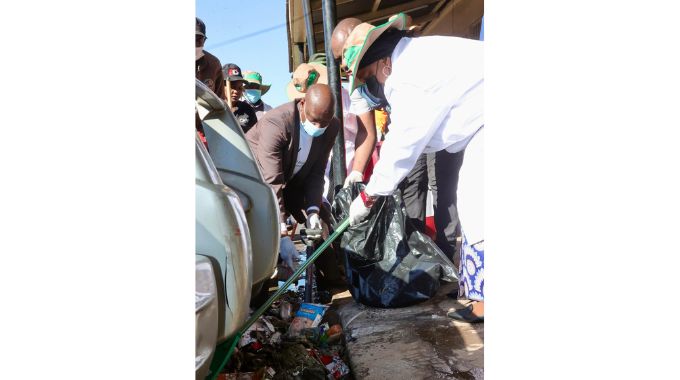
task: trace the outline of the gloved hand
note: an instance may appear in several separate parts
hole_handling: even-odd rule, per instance
[[[370,212],[370,209],[374,202],[374,198],[369,196],[364,193],[366,192],[361,192],[352,202],[350,206],[349,214],[350,226],[356,225],[362,221],[367,217]]]
[[[309,214],[309,215],[307,219],[307,228],[311,230],[321,230],[322,228],[320,218],[318,213],[316,212]],[[315,235],[309,235],[308,233],[309,238],[314,239],[318,239],[321,237],[320,233]]]
[[[353,170],[346,178],[343,187],[344,188],[351,186],[353,183],[358,182],[362,182],[363,180],[363,175],[360,171]]]
[[[280,242],[280,247],[279,254],[281,258],[288,267],[295,270],[294,261],[299,259],[299,254],[295,247],[293,242],[292,242],[291,238],[286,236],[287,237],[281,237]]]

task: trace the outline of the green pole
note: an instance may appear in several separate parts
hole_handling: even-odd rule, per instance
[[[211,364],[211,373],[208,377],[208,380],[215,380],[228,362],[234,351],[237,343],[248,328],[258,320],[264,313],[283,293],[287,291],[288,287],[303,274],[307,267],[313,263],[337,237],[345,231],[349,225],[349,219],[347,218],[340,223],[340,224],[333,233],[305,262],[257,311],[250,317],[231,340],[228,340],[218,346],[215,353],[216,357]],[[220,362],[218,366],[212,367],[218,360],[217,355],[219,351],[223,351],[228,344],[229,348],[224,359]]]

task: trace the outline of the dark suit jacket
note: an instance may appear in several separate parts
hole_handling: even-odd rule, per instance
[[[265,181],[272,187],[278,199],[281,217],[282,223],[287,213],[292,215],[301,223],[306,220],[300,210],[313,206],[321,207],[321,202],[323,194],[325,168],[339,129],[339,123],[335,117],[331,121],[326,131],[321,136],[314,138],[306,162],[297,174],[293,176],[299,145],[300,119],[296,100],[282,105],[266,113],[262,119],[246,133],[246,137],[255,155]]]

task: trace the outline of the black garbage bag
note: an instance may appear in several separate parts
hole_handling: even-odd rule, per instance
[[[346,276],[350,292],[356,301],[369,306],[389,308],[409,306],[430,299],[440,287],[440,279],[451,282],[458,280],[452,263],[428,236],[416,230],[407,218],[401,194],[398,190],[391,196],[379,197],[374,204],[366,220],[354,226],[350,226],[342,235],[340,245],[344,254]],[[364,184],[356,184],[338,191],[331,210],[334,217],[338,222],[348,217],[350,204],[363,188]]]

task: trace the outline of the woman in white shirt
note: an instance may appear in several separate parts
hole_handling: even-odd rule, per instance
[[[410,38],[405,29],[405,16],[401,14],[384,24],[376,27],[365,23],[355,27],[343,46],[343,61],[351,75],[350,92],[362,84],[375,96],[383,97],[390,106],[390,131],[382,145],[380,158],[365,189],[353,202],[350,208],[350,225],[358,224],[367,216],[376,197],[391,194],[413,167],[421,154],[443,151],[454,154],[462,151],[483,125],[483,42],[454,37],[433,36]],[[471,250],[474,241],[467,241],[464,236],[464,251],[461,258],[461,266],[469,269],[463,275],[474,278],[461,279],[461,289],[466,297],[475,301],[472,307],[452,314],[453,318],[471,322],[483,321],[483,250]],[[437,178],[438,186],[454,177],[454,175],[442,175]]]

